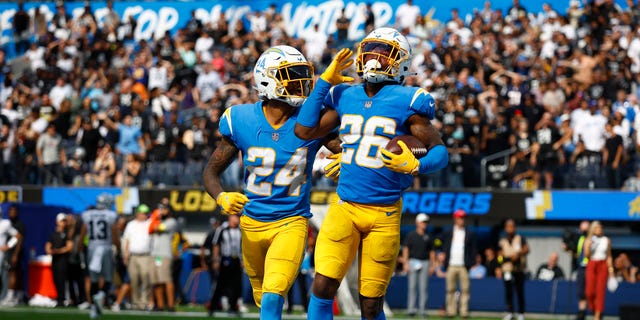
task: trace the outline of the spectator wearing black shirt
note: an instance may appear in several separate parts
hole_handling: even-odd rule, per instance
[[[537,270],[536,275],[536,279],[544,281],[550,281],[557,280],[566,278],[562,269],[558,265],[558,256],[557,252],[552,252],[549,256],[547,263],[543,263]]]
[[[554,182],[554,174],[559,163],[564,162],[563,153],[559,151],[561,147],[560,140],[562,138],[550,112],[545,112],[540,120],[535,126],[535,138],[531,150],[532,150],[531,161],[532,165],[535,169],[534,181],[535,185],[540,185],[540,175],[543,174],[545,189],[551,189]]]
[[[341,43],[348,40],[348,34],[350,23],[350,19],[345,16],[345,11],[344,7],[341,11],[341,14],[336,21],[337,31],[337,39],[338,43]]]
[[[426,316],[426,311],[428,295],[428,276],[434,266],[429,264],[431,261],[435,262],[435,254],[433,242],[433,238],[427,231],[429,216],[423,213],[419,213],[415,218],[416,229],[412,231],[405,237],[402,249],[402,255],[403,269],[408,277],[408,307],[407,311],[410,316],[415,316],[417,311],[418,316],[422,317]],[[419,303],[416,309],[416,304],[417,296],[419,296]],[[418,293],[416,296],[416,289],[418,289]]]
[[[21,55],[28,49],[29,45],[29,41],[30,33],[29,35],[30,18],[29,14],[24,10],[24,4],[21,2],[19,2],[17,11],[13,17],[13,28],[16,54]]]
[[[494,277],[499,279],[502,278],[502,272],[501,267],[496,255],[495,249],[491,247],[487,247],[484,252],[485,258],[485,262],[484,264],[487,270],[486,277]]]
[[[68,256],[73,247],[72,239],[68,237],[66,226],[66,213],[58,213],[56,217],[56,227],[54,232],[50,236],[45,245],[45,249],[46,253],[52,256],[52,261],[51,266],[57,293],[57,307],[63,307],[65,299],[68,270]]]
[[[613,127],[614,123],[613,120],[609,120],[605,126],[605,130],[607,137],[603,151],[603,161],[605,165],[605,170],[608,186],[611,189],[620,189],[622,185],[621,171],[621,167],[624,149],[622,137],[614,132]]]

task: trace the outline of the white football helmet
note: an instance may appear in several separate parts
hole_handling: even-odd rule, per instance
[[[282,45],[278,45],[270,48],[263,53],[257,61],[253,72],[256,89],[260,98],[264,100],[279,100],[296,107],[300,106],[309,95],[313,87],[313,66],[298,50],[290,46]]]
[[[411,47],[405,36],[395,29],[386,27],[382,27],[374,30],[362,40],[358,46],[356,62],[356,70],[365,82],[378,83],[387,81],[396,82],[402,85],[410,73],[409,71],[412,55]]]

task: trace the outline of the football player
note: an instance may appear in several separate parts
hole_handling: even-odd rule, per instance
[[[88,238],[87,249],[87,262],[90,280],[90,291],[92,303],[90,311],[90,319],[96,319],[102,314],[103,304],[105,299],[111,286],[115,266],[114,255],[112,251],[112,243],[116,248],[120,248],[119,232],[115,223],[118,216],[116,212],[112,210],[114,199],[111,194],[104,193],[99,195],[96,199],[95,209],[90,209],[82,213],[82,219],[83,223],[80,233],[80,239]],[[103,280],[103,284],[100,288],[99,281],[102,276]],[[78,250],[81,252],[82,248]]]
[[[435,113],[435,99],[423,89],[402,86],[408,75],[412,53],[407,39],[397,30],[390,28],[380,28],[373,31],[360,42],[357,49],[356,70],[364,82],[356,85],[339,84],[344,80],[335,64],[330,65],[301,109],[295,129],[296,135],[303,139],[317,139],[338,128],[342,143],[340,171],[337,189],[339,199],[331,204],[321,227],[316,245],[315,260],[316,272],[309,309],[309,319],[332,319],[333,298],[356,253],[360,248],[359,282],[361,315],[363,319],[385,319],[383,308],[384,296],[395,267],[400,245],[400,225],[402,209],[401,192],[412,185],[414,175],[434,172],[445,167],[448,161],[448,154],[436,129],[429,124]],[[383,149],[394,136],[412,134],[426,145],[430,152],[418,160],[401,140],[397,143],[402,149],[402,154],[395,154]]]
[[[222,136],[221,142],[211,156],[203,173],[203,185],[225,214],[241,214],[242,244],[243,261],[252,286],[254,299],[260,308],[260,319],[281,319],[284,298],[297,276],[306,247],[308,220],[311,216],[309,200],[313,162],[322,142],[322,138],[305,140],[299,139],[293,132],[300,107],[313,88],[313,67],[297,49],[289,46],[275,46],[265,51],[256,62],[253,73],[256,88],[261,101],[256,103],[233,106],[224,112],[219,122],[219,130]],[[244,170],[245,193],[223,191],[219,176],[237,155],[238,151],[242,151]],[[329,140],[325,138],[325,145],[334,152],[340,152],[339,139]]]

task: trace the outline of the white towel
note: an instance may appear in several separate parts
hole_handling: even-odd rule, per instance
[[[97,246],[93,251],[90,262],[89,263],[89,271],[97,273],[101,272],[103,256],[105,251],[105,247],[101,246]]]

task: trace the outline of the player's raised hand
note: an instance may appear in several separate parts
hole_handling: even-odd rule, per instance
[[[221,207],[223,213],[228,214],[239,214],[242,210],[244,206],[250,200],[244,194],[237,192],[221,192],[216,199],[217,204]]]
[[[336,153],[338,154],[333,154],[327,157],[329,159],[333,159],[333,161],[324,167],[325,174],[325,177],[332,179],[336,183],[338,179],[340,174],[341,160],[341,153]]]
[[[342,48],[336,55],[331,63],[319,77],[332,85],[342,84],[341,83],[353,81],[354,78],[347,76],[343,76],[342,72],[348,68],[353,64],[353,59],[351,59],[353,54],[352,50],[346,48]]]
[[[417,175],[420,164],[418,160],[411,151],[406,145],[403,141],[398,141],[398,145],[402,150],[401,154],[396,154],[392,152],[385,149],[380,150],[381,154],[381,158],[383,162],[384,166],[393,171],[408,174]]]

